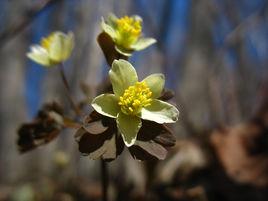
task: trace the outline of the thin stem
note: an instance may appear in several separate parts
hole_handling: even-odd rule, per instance
[[[67,93],[68,94],[66,94],[69,101],[71,105],[71,106],[77,115],[80,116],[81,112],[81,111],[77,106],[74,101],[71,95],[71,93],[70,86],[68,82],[64,71],[64,67],[62,63],[59,66],[60,75],[62,80]]]
[[[102,193],[103,199],[101,200],[106,201],[108,201],[108,179],[109,181],[108,176],[109,178],[108,173],[108,168],[107,163],[103,160],[101,158],[101,171],[102,187]]]

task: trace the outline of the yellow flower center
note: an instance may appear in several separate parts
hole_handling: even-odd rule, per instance
[[[50,35],[44,38],[42,38],[41,42],[40,42],[42,47],[48,50],[53,40],[53,38],[55,34],[53,33],[50,34]]]
[[[136,36],[140,36],[142,27],[141,26],[141,21],[139,20],[135,20],[135,19],[131,17],[126,16],[117,20],[117,24],[118,28],[121,32],[128,33],[130,35]]]
[[[116,42],[123,47],[127,49],[129,48],[131,44],[135,43],[140,36],[142,31],[141,20],[136,19],[132,17],[125,16],[117,20],[116,25],[117,23],[117,40]]]
[[[131,86],[125,90],[124,94],[119,98],[119,103],[118,103],[121,107],[121,111],[126,114],[129,115],[135,115],[139,113],[143,107],[149,106],[151,104],[152,98],[151,100],[152,93],[151,91],[145,82],[144,81],[142,82],[137,82],[135,85]]]

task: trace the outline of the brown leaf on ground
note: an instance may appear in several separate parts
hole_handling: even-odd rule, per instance
[[[237,182],[247,184],[258,186],[264,186],[268,184],[268,163],[267,144],[268,134],[267,129],[264,124],[257,120],[253,120],[253,121],[233,127],[219,130],[213,132],[211,136],[211,143],[215,150],[217,156],[220,162],[224,168],[228,176]]]
[[[160,164],[158,168],[159,174],[157,175],[157,179],[161,182],[165,183],[169,183],[175,180],[178,181],[187,181],[193,172],[194,172],[207,166],[208,162],[208,159],[204,151],[200,145],[200,144],[193,140],[184,140],[180,139],[177,143],[167,160]]]

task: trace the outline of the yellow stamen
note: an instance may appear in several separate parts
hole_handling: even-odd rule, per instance
[[[136,19],[132,17],[124,16],[126,17],[119,18],[116,23],[117,25],[117,43],[125,48],[129,48],[130,45],[136,42],[139,37],[140,37],[142,29],[141,22],[141,20]]]
[[[146,83],[144,81],[142,82],[137,82],[134,86],[130,86],[129,88],[125,90],[124,94],[119,98],[119,103],[118,103],[121,107],[121,111],[124,113],[128,115],[135,115],[139,113],[143,107],[149,106],[151,104],[152,98],[151,100],[152,93]]]
[[[118,28],[121,32],[128,33],[129,35],[133,35],[138,36],[141,34],[141,29],[142,29],[141,25],[141,21],[139,20],[135,20],[135,19],[131,17],[126,16],[124,17],[123,17],[117,20],[117,24]]]
[[[56,33],[53,33],[49,35],[49,36],[42,38],[41,42],[40,42],[42,47],[46,49],[50,49],[49,48],[53,40],[53,38],[55,34]]]

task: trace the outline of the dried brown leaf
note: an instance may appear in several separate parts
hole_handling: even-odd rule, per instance
[[[45,105],[43,107],[38,113],[37,117],[32,121],[34,122],[22,124],[20,128],[18,130],[18,138],[17,142],[18,148],[21,153],[31,150],[41,145],[47,144],[48,143],[56,138],[64,127],[64,123],[63,112],[62,107],[57,103],[53,102]]]

